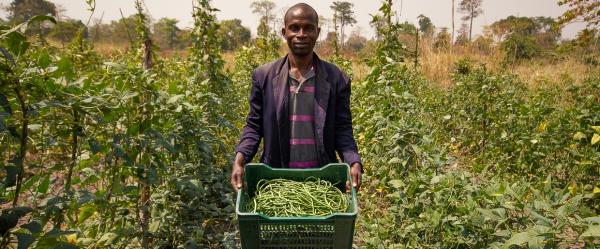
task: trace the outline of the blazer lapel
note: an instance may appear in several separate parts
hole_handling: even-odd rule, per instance
[[[323,162],[326,156],[326,152],[324,147],[323,134],[327,112],[330,93],[331,84],[328,80],[328,75],[321,63],[320,59],[316,58],[317,67],[315,99],[314,111],[315,117],[315,130],[318,148],[320,156],[319,157],[322,162]]]
[[[276,107],[276,113],[278,124],[280,124],[285,118],[285,113],[287,108],[283,108],[286,106],[286,102],[288,97],[289,87],[288,82],[289,72],[286,67],[287,63],[287,59],[284,60],[282,65],[279,69],[279,73],[277,75],[274,79],[272,84],[274,97],[275,97]]]
[[[287,56],[282,60],[282,64],[278,68],[278,72],[272,83],[273,92],[275,101],[277,124],[277,132],[279,139],[279,145],[281,153],[281,167],[288,167],[287,162],[289,162],[289,137],[290,139],[288,123],[289,123],[287,103],[289,94],[289,86],[288,84],[289,72]]]

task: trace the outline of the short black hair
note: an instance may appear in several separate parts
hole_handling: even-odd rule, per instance
[[[291,13],[293,11],[297,9],[301,9],[309,10],[313,14],[316,21],[317,27],[318,25],[319,17],[315,9],[311,6],[305,3],[298,3],[289,8],[286,12],[284,16],[284,25],[288,24],[287,23],[288,17]]]

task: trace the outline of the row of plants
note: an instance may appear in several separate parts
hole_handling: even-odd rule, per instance
[[[195,1],[193,41],[189,58],[163,60],[154,55],[155,48],[149,38],[147,19],[140,1],[136,1],[138,42],[132,45],[137,48],[113,58],[102,58],[94,53],[92,45],[80,37],[62,51],[45,45],[43,41],[27,38],[24,34],[28,26],[43,21],[55,21],[48,17],[36,17],[18,27],[2,27],[0,37],[0,86],[0,101],[2,109],[0,115],[0,150],[3,181],[0,185],[0,217],[1,247],[36,248],[171,248],[175,247],[198,248],[236,247],[234,230],[232,194],[228,182],[228,172],[237,118],[230,110],[238,104],[227,99],[233,92],[233,83],[224,72],[218,42],[214,34],[217,30],[215,11],[207,0]]]
[[[495,74],[466,60],[457,63],[453,78],[454,86],[449,89],[441,89],[426,81],[418,71],[411,70],[403,58],[394,38],[395,25],[389,20],[380,34],[383,38],[370,64],[371,72],[364,81],[353,84],[353,109],[356,134],[367,172],[364,187],[361,193],[361,209],[357,230],[359,248],[559,248],[592,247],[600,242],[600,174],[598,132],[600,105],[598,75],[590,75],[586,81],[553,89],[549,87],[531,90],[515,76],[508,73]],[[391,20],[391,1],[386,1],[381,9],[384,19]]]

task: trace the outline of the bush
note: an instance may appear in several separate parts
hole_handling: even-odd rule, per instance
[[[517,34],[511,34],[506,40],[502,42],[501,47],[505,54],[505,62],[513,62],[521,60],[526,60],[531,59],[538,56],[542,54],[542,49],[534,37]]]

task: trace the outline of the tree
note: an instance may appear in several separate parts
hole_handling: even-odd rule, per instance
[[[473,19],[477,18],[479,15],[483,13],[482,4],[482,0],[462,0],[459,4],[459,10],[460,12],[465,14],[466,15],[462,17],[463,21],[470,21],[469,28],[468,39],[469,43],[472,39],[472,37]]]
[[[467,23],[463,22],[460,29],[458,31],[458,35],[456,38],[455,45],[465,45],[469,43],[469,26]]]
[[[449,32],[448,33],[448,28],[445,27],[441,29],[441,30],[437,35],[434,42],[434,46],[436,49],[443,50],[450,48],[451,42],[451,36]]]
[[[251,36],[251,30],[241,25],[241,19],[233,19],[231,20],[225,20],[220,23],[219,34],[221,37],[221,49],[231,51],[239,47],[250,40]]]
[[[360,32],[353,32],[349,37],[346,43],[348,49],[349,49],[354,52],[358,52],[364,48],[367,44],[367,38],[360,36]]]
[[[269,28],[268,22],[266,17],[262,17],[257,28],[257,35],[260,37],[267,37],[270,31],[270,26]]]
[[[83,32],[82,37],[87,37],[87,27],[80,20],[66,19],[68,20],[58,21],[49,33],[49,37],[62,43],[66,43],[69,42],[76,36],[79,31]]]
[[[498,42],[502,42],[508,37],[513,34],[517,34],[523,36],[533,37],[542,47],[549,48],[555,45],[561,35],[559,31],[553,28],[556,26],[556,21],[550,17],[521,17],[509,16],[509,17],[499,20],[491,24],[490,27],[491,32]]]
[[[525,60],[530,59],[537,56],[541,53],[542,49],[536,41],[534,37],[526,36],[516,33],[513,34],[509,35],[507,39],[501,44],[502,50],[504,51],[506,56],[505,59],[508,62],[514,62],[520,60]]]
[[[334,1],[330,7],[334,12],[334,19],[338,19],[336,21],[340,26],[340,44],[343,48],[344,40],[344,33],[345,27],[349,25],[351,26],[357,22],[354,16],[354,11],[352,10],[353,4],[349,2],[343,1]]]
[[[180,40],[178,34],[181,30],[177,26],[178,20],[170,18],[160,18],[153,26],[153,35],[154,39],[158,46],[162,48],[173,49],[179,46]]]
[[[252,8],[252,13],[260,15],[260,21],[259,25],[257,29],[257,34],[260,36],[265,37],[270,31],[269,25],[275,18],[273,11],[276,6],[275,3],[269,0],[258,0],[260,1],[255,1],[251,3],[250,7]]]
[[[46,15],[57,16],[57,8],[55,4],[46,0],[14,0],[8,7],[9,14],[8,19],[13,23],[20,23],[25,21],[37,15]]]
[[[423,36],[429,37],[433,36],[433,35],[435,28],[429,17],[425,16],[422,14],[417,17],[418,19],[419,27],[419,31],[423,33],[425,35]]]
[[[135,32],[136,15],[132,15],[116,21],[111,21],[109,24],[97,23],[89,29],[93,31],[91,37],[93,41],[106,41],[112,43],[126,43],[137,39],[137,32]]]
[[[580,0],[560,0],[558,3],[559,6],[567,5],[570,8],[558,18],[558,25],[562,26],[572,22],[579,21],[583,21],[587,23],[587,27],[590,28],[600,25],[600,1]]]

